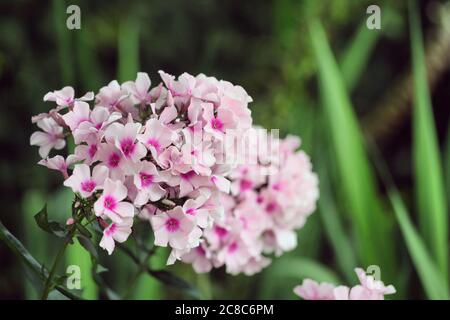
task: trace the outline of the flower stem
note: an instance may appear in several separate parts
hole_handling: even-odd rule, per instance
[[[60,263],[60,262],[64,256],[65,251],[72,237],[73,236],[68,236],[64,243],[63,247],[60,249],[56,257],[48,277],[47,278],[44,285],[44,289],[41,298],[41,300],[47,300],[47,299],[52,287],[52,281],[56,272],[57,268]],[[73,233],[70,234],[73,235]]]

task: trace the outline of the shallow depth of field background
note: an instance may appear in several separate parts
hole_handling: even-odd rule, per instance
[[[338,283],[356,284],[353,267],[379,265],[383,281],[396,285],[398,292],[393,298],[448,298],[448,237],[446,233],[450,187],[450,6],[443,1],[419,1],[421,24],[425,47],[432,112],[429,105],[420,60],[415,61],[416,78],[414,82],[410,30],[407,1],[300,1],[290,0],[268,1],[184,1],[22,1],[0,3],[0,129],[1,151],[0,169],[1,221],[48,268],[52,263],[61,241],[48,235],[36,226],[33,217],[47,201],[51,217],[64,222],[69,215],[71,192],[63,187],[59,174],[37,165],[38,148],[29,146],[29,136],[36,129],[29,120],[32,115],[48,110],[52,104],[41,101],[45,93],[69,85],[74,86],[78,96],[90,90],[96,91],[112,80],[134,80],[138,70],[148,72],[154,85],[159,84],[158,69],[177,75],[185,72],[212,75],[243,86],[255,101],[250,105],[256,125],[280,129],[282,135],[295,134],[302,137],[302,146],[311,156],[315,170],[319,173],[321,196],[317,210],[298,233],[298,248],[275,259],[270,267],[253,277],[227,275],[222,268],[198,277],[187,264],[179,263],[167,269],[198,287],[204,298],[295,298],[291,289],[306,277]],[[144,299],[185,298],[183,294],[143,274],[136,278],[136,266],[117,249],[112,258],[102,254],[102,264],[110,269],[101,275],[108,285],[122,297]],[[39,298],[26,269],[4,244],[0,242],[0,298]],[[87,298],[106,297],[97,288],[89,274],[89,255],[74,245],[67,253],[66,264],[79,264],[82,268],[83,297]],[[369,30],[365,27],[367,6],[376,3],[381,7],[382,30]],[[66,6],[77,3],[81,9],[81,30],[66,29]],[[150,261],[152,268],[162,268],[168,252],[162,249]],[[413,107],[414,95],[420,103]]]

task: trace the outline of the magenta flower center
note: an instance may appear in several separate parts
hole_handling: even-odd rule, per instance
[[[211,127],[217,130],[221,131],[223,127],[223,122],[218,118],[215,118],[211,119]]]
[[[202,256],[205,256],[206,254],[206,252],[202,246],[201,245],[195,248],[198,254]]]
[[[131,156],[133,154],[135,147],[135,145],[132,139],[128,138],[126,138],[120,141],[120,146],[123,153],[127,158]]]
[[[246,179],[242,179],[240,182],[240,190],[242,191],[246,191],[251,189],[253,185],[252,181],[250,181]]]
[[[238,244],[235,242],[233,242],[230,246],[229,244],[228,251],[230,253],[234,253],[238,248]]]
[[[95,155],[98,149],[96,144],[93,144],[89,146],[88,150],[88,154],[90,158],[93,158]]]
[[[267,213],[271,214],[272,213],[276,210],[277,206],[276,203],[272,202],[268,203],[265,209]]]
[[[214,227],[215,233],[219,236],[217,237],[221,238],[225,237],[228,233],[228,231],[226,229],[219,226],[216,226]]]
[[[94,181],[90,180],[86,180],[81,183],[81,189],[86,192],[92,192],[96,186],[96,183]]]
[[[142,187],[147,187],[152,184],[153,180],[153,175],[152,175],[145,173],[140,173],[140,175],[141,183]]]
[[[195,177],[195,173],[194,171],[190,171],[184,174],[180,174],[181,178],[184,180],[190,180],[194,175]]]
[[[154,138],[150,138],[147,142],[148,145],[153,146],[156,150],[157,151],[161,150],[160,149],[160,145],[158,141]]]
[[[166,222],[165,226],[166,226],[167,231],[171,232],[175,232],[179,229],[180,225],[179,220],[174,218],[169,218]]]
[[[117,226],[114,222],[109,228],[107,228],[105,232],[107,236],[111,236],[112,235],[116,232]]]
[[[120,155],[116,153],[113,153],[109,156],[108,161],[108,166],[112,168],[116,168],[118,165],[120,161]]]
[[[107,210],[113,211],[115,208],[117,204],[117,202],[115,198],[109,195],[106,195],[104,199],[104,208],[109,209]]]
[[[190,208],[186,210],[186,214],[193,215],[195,215],[196,210],[194,208]]]

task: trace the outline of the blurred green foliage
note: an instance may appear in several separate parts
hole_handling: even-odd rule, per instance
[[[29,137],[33,130],[29,117],[49,108],[42,101],[43,94],[70,84],[80,93],[97,89],[114,79],[121,81],[134,79],[138,70],[148,72],[155,85],[159,80],[156,72],[161,69],[173,74],[202,72],[242,85],[255,100],[251,105],[255,123],[270,128],[279,128],[282,134],[296,134],[302,137],[302,146],[311,156],[320,178],[321,197],[317,210],[298,233],[300,245],[293,251],[275,259],[273,264],[260,274],[251,277],[226,275],[223,270],[215,270],[207,275],[197,275],[186,265],[179,263],[167,269],[199,288],[203,298],[295,298],[291,289],[306,277],[322,281],[356,283],[353,267],[380,265],[384,281],[395,285],[399,292],[394,298],[448,298],[448,211],[450,183],[450,74],[446,71],[431,90],[427,89],[423,49],[433,31],[443,27],[432,18],[436,9],[442,10],[445,1],[421,1],[419,9],[408,12],[408,1],[380,1],[382,30],[368,30],[365,25],[367,7],[372,1],[332,0],[225,1],[201,0],[138,1],[72,1],[81,7],[81,30],[68,30],[65,24],[67,3],[63,1],[22,1],[0,3],[0,103],[2,110],[0,121],[0,137],[2,144],[0,167],[2,206],[0,220],[18,237],[41,264],[50,267],[59,245],[55,239],[39,230],[32,218],[48,201],[51,218],[64,222],[69,213],[70,193],[62,189],[58,174],[37,166],[38,156],[35,148],[29,147]],[[101,253],[101,261],[109,270],[101,275],[108,288],[100,292],[91,274],[84,274],[82,297],[151,299],[164,298],[186,298],[183,293],[162,284],[136,267],[125,254],[118,252],[112,259]],[[361,120],[370,121],[374,109],[399,81],[399,75],[408,75],[411,68],[413,73],[414,118],[405,113],[398,121],[401,125],[388,140],[366,134]],[[0,243],[1,270],[0,298],[38,298],[41,293],[34,288],[31,275],[4,245]],[[66,265],[75,261],[86,270],[92,264],[89,257],[77,243],[68,250]],[[150,267],[163,269],[168,252],[160,249],[150,260]],[[149,245],[152,239],[144,230],[141,240]]]

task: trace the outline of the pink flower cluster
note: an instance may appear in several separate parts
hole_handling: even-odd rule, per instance
[[[387,295],[394,294],[396,291],[393,285],[385,286],[381,280],[377,280],[371,275],[367,275],[362,268],[356,268],[355,271],[361,284],[359,284],[351,288],[344,286],[336,286],[327,282],[319,283],[309,279],[305,279],[302,284],[294,288],[294,293],[305,300],[384,300],[384,296]]]
[[[299,138],[291,137],[281,140],[272,135],[268,135],[256,140],[256,145],[247,148],[250,154],[246,156],[248,164],[242,164],[233,170],[229,175],[231,181],[231,194],[221,194],[221,201],[225,208],[225,217],[221,220],[216,220],[212,228],[206,229],[204,233],[204,240],[198,247],[185,251],[174,250],[169,262],[179,259],[187,263],[191,263],[196,272],[207,272],[214,268],[225,266],[228,273],[234,274],[243,273],[251,275],[260,271],[270,263],[269,254],[279,255],[296,247],[297,243],[296,231],[303,226],[308,216],[314,211],[319,194],[318,189],[318,178],[312,171],[312,166],[309,157],[302,151],[296,151],[300,144]],[[261,137],[260,130],[254,128],[247,137]],[[267,138],[269,143],[260,143]]]
[[[116,242],[124,242],[132,232],[133,218],[138,215],[149,220],[154,230],[156,246],[168,246],[180,251],[198,247],[202,237],[215,221],[219,221],[225,212],[221,200],[221,193],[230,193],[230,181],[225,177],[236,165],[225,160],[236,158],[238,150],[229,146],[229,132],[233,130],[235,139],[238,135],[251,127],[252,119],[248,104],[252,99],[242,87],[201,74],[195,77],[184,72],[178,79],[160,70],[162,82],[153,89],[147,73],[138,73],[136,80],[120,84],[115,80],[99,90],[91,107],[88,102],[94,100],[94,93],[90,92],[80,98],[75,98],[74,89],[69,87],[46,94],[43,101],[54,101],[57,106],[48,112],[33,117],[32,121],[42,130],[31,134],[30,143],[39,147],[40,164],[61,172],[65,178],[64,185],[71,188],[77,195],[92,204],[92,209],[104,230],[100,246],[111,254]],[[74,153],[65,158],[60,155],[47,157],[52,149],[63,149],[69,136],[73,137],[75,144]]]

